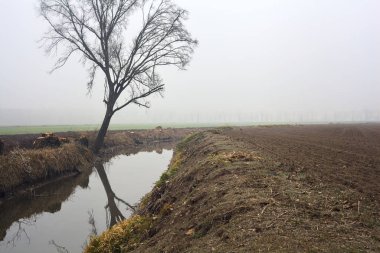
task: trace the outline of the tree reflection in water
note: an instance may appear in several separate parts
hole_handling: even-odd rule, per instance
[[[89,223],[91,227],[91,231],[89,237],[94,236],[92,235],[96,235],[98,234],[95,222],[94,213],[93,215],[93,210],[89,211],[88,212],[89,216],[88,223]]]
[[[95,166],[97,172],[101,180],[107,195],[107,203],[105,207],[106,211],[106,224],[108,228],[125,219],[125,217],[119,208],[120,203],[125,205],[127,210],[129,210],[133,212],[135,211],[135,207],[129,204],[129,203],[122,199],[117,196],[113,191],[104,168],[104,164],[102,163],[97,163]],[[118,204],[116,202],[117,200]]]
[[[106,213],[106,225],[108,229],[117,223],[125,219],[125,217],[120,209],[118,204],[124,204],[127,210],[134,212],[135,211],[135,207],[131,205],[127,202],[117,196],[112,189],[111,185],[108,179],[108,177],[105,171],[104,164],[100,162],[95,165],[95,167],[97,172],[100,178],[105,190],[107,198],[107,204],[105,205]],[[92,235],[97,235],[97,231],[93,210],[88,212],[89,216],[88,222],[91,227],[91,231],[89,237],[94,236]],[[50,240],[49,244],[54,246],[58,253],[70,253],[64,246],[58,245],[54,240]],[[84,245],[88,244],[85,241]]]
[[[63,246],[58,245],[54,240],[50,240],[52,241],[49,241],[49,245],[51,245],[55,247],[58,253],[70,253],[69,250],[68,250]]]
[[[27,240],[28,240],[28,243],[30,243],[30,238],[24,227],[26,225],[33,225],[33,222],[35,222],[35,219],[33,218],[29,219],[22,219],[19,221],[17,221],[18,227],[16,231],[10,238],[7,242],[6,244],[9,245],[13,245],[11,246],[15,247],[17,241],[21,240],[24,235]]]

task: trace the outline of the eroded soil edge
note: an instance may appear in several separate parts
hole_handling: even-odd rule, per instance
[[[372,168],[368,188],[359,187],[354,184],[348,184],[344,174],[339,177],[339,171],[347,169],[339,165],[342,158],[344,164],[351,161],[340,151],[336,152],[335,173],[329,159],[318,158],[318,167],[312,167],[308,162],[309,157],[300,151],[291,161],[270,147],[282,147],[278,143],[273,146],[269,141],[276,138],[276,130],[261,128],[255,130],[235,128],[202,132],[191,136],[179,144],[167,172],[161,177],[153,191],[143,199],[136,215],[91,240],[85,252],[275,252],[378,252],[380,248],[380,227],[378,194],[373,192],[375,185],[370,185],[374,177],[379,177],[378,159],[374,157],[369,157]],[[264,140],[255,138],[266,135],[259,131],[268,131],[274,133]],[[351,172],[367,168],[354,165]],[[360,171],[352,178],[361,178]],[[286,137],[281,140],[286,144]],[[289,149],[297,150],[290,145]],[[300,159],[303,154],[305,161]]]

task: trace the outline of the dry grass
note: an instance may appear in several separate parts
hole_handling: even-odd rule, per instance
[[[84,251],[86,253],[113,253],[126,252],[134,249],[139,246],[142,241],[147,235],[151,227],[153,219],[142,216],[136,215],[129,219],[121,222],[115,225],[107,231],[103,232],[100,236],[96,236],[92,237],[89,244]]]
[[[93,158],[90,150],[81,146],[73,144],[66,144],[59,148],[49,148],[34,150],[15,149],[5,156],[0,156],[0,193],[4,193],[13,189],[18,186],[25,184],[31,184],[56,176],[72,172],[79,171],[89,166]]]
[[[159,187],[166,183],[178,170],[183,160],[183,156],[181,152],[177,151],[176,151],[167,170],[162,174],[160,178],[156,183],[155,185],[158,187]]]
[[[209,162],[214,163],[220,163],[225,165],[229,163],[240,162],[249,162],[263,160],[261,159],[264,159],[257,155],[257,152],[236,150],[232,151],[224,151],[217,153],[212,153],[209,157]]]

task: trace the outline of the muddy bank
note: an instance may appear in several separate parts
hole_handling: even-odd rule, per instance
[[[378,152],[380,144],[366,138],[366,134],[374,134],[380,137],[380,128],[362,129],[361,138],[347,138],[337,135],[336,131],[349,134],[358,130],[356,126],[328,128],[323,127],[273,128],[271,135],[271,128],[242,128],[207,131],[192,136],[179,144],[167,172],[163,174],[153,191],[143,199],[135,216],[116,225],[101,235],[92,239],[85,252],[342,252],[378,252],[380,248],[380,210],[377,195],[372,192],[377,183],[371,179],[365,189],[334,176],[341,174],[348,168],[352,178],[363,176],[359,171],[364,169],[369,177],[378,178],[380,169]],[[363,162],[364,167],[349,164],[352,159],[348,150],[337,149],[336,147],[346,142],[349,147],[368,149],[377,148],[363,157],[358,150],[359,162]],[[319,163],[315,168],[310,167],[308,156]],[[269,140],[275,141],[281,147],[289,147],[283,150],[276,149]],[[299,152],[288,159],[284,154],[292,153],[291,149]],[[298,132],[303,140],[309,139],[310,143],[299,141],[296,137]],[[319,156],[325,147],[327,160]],[[308,146],[307,152],[302,150],[302,145]]]

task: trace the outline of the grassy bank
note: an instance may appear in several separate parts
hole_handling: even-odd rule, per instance
[[[78,172],[83,169],[88,169],[92,162],[93,156],[90,150],[82,146],[72,143],[70,144],[66,144],[58,148],[30,149],[15,149],[5,156],[0,156],[0,196],[12,191],[21,186],[33,185],[33,184],[66,174]]]

